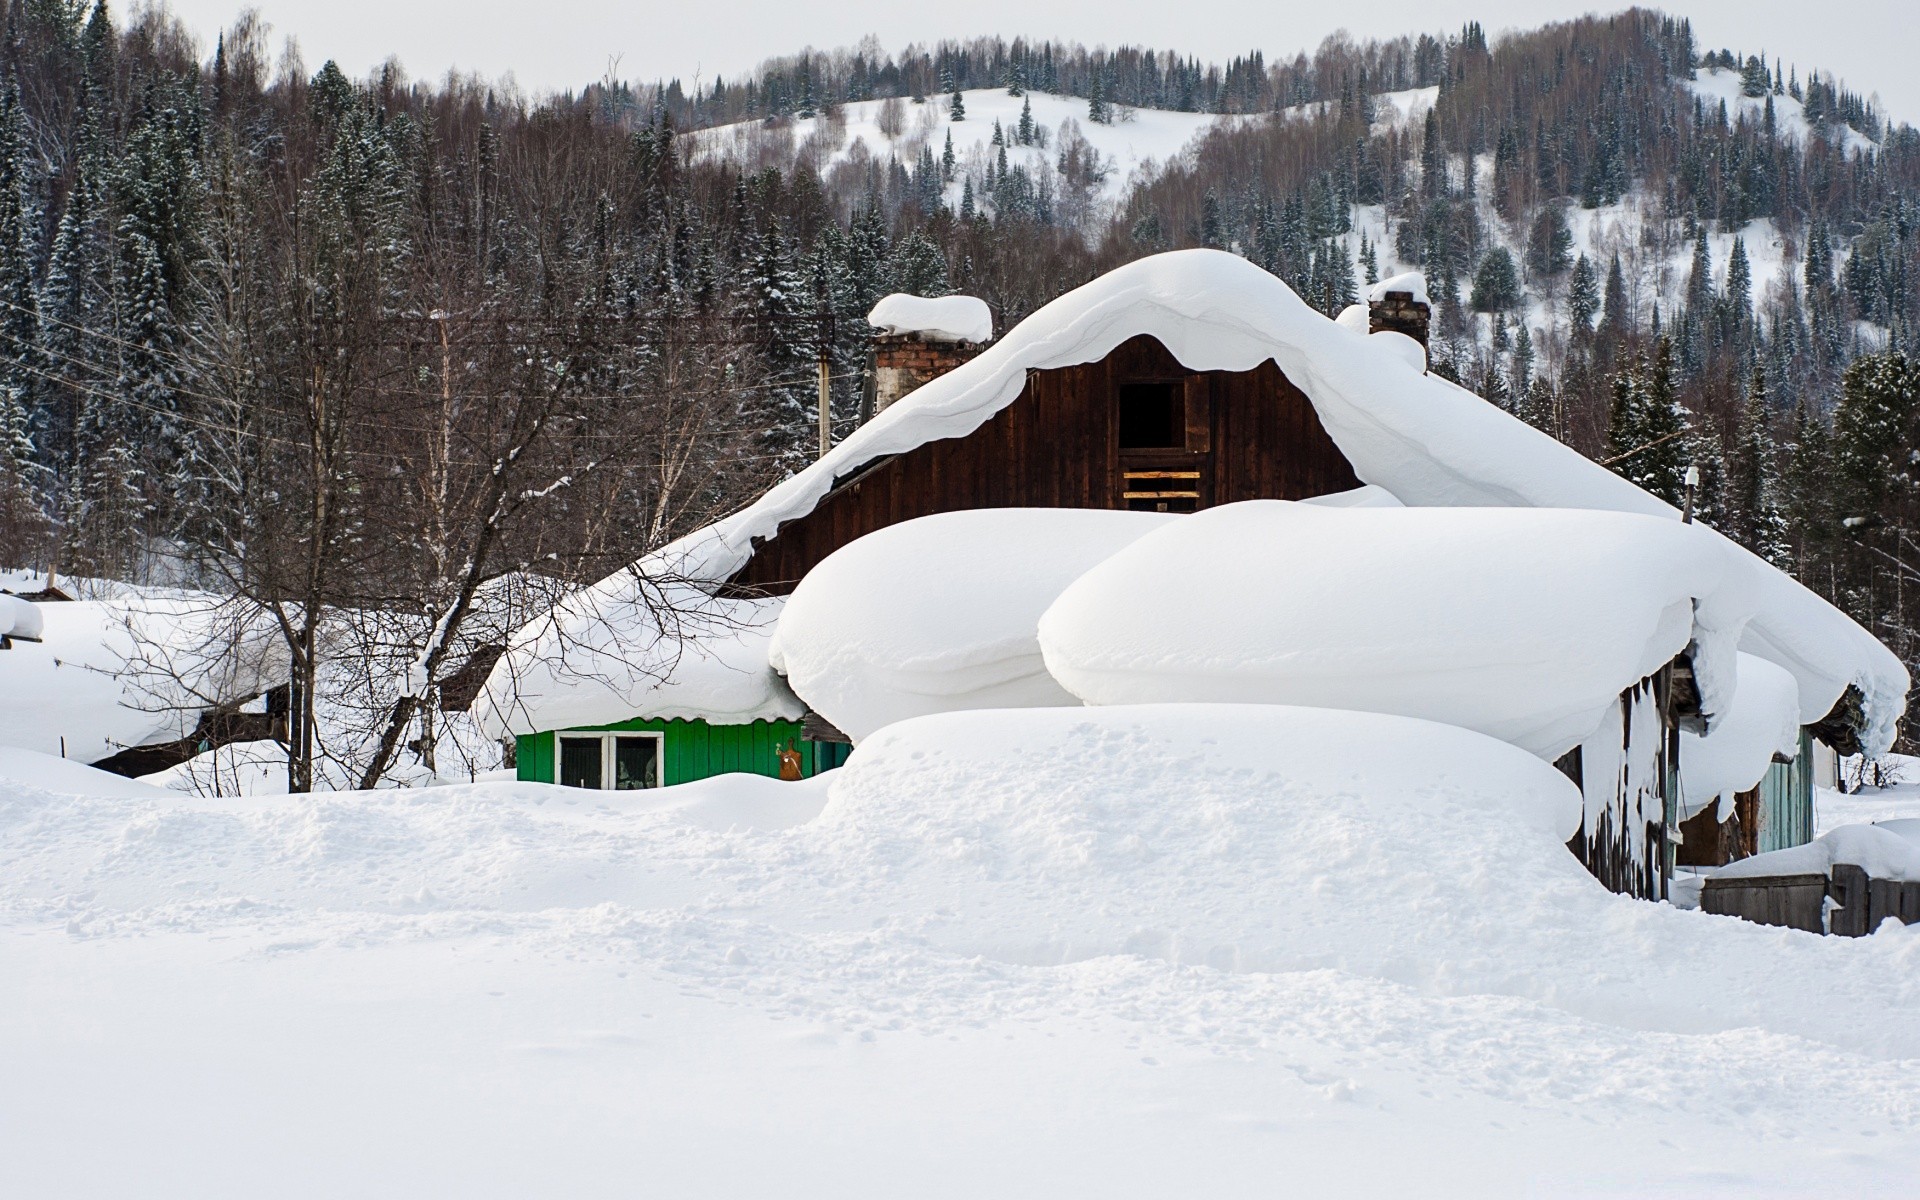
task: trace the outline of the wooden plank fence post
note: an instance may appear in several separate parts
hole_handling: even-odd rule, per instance
[[[1839,907],[1830,913],[1829,932],[1841,936],[1863,936],[1873,931],[1868,919],[1870,910],[1869,878],[1864,868],[1851,864],[1834,864],[1830,875],[1829,894]]]

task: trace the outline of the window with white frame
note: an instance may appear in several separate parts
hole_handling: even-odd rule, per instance
[[[560,785],[601,790],[632,790],[661,786],[664,744],[663,734],[657,733],[611,733],[557,734],[557,778]]]

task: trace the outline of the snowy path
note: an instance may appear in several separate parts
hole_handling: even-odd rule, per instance
[[[1849,1188],[1869,1194],[1920,1169],[1920,931],[1845,944],[1607,897],[1550,855],[1551,835],[1496,814],[1552,783],[1535,761],[1472,735],[1408,721],[1375,728],[1198,707],[1148,722],[1116,710],[965,715],[900,725],[870,742],[832,788],[728,778],[626,802],[523,784],[257,800],[81,799],[0,783],[0,1192],[20,1196],[1261,1195],[1322,1189],[1335,1194],[1765,1196]],[[1389,727],[1430,786],[1350,753]],[[1258,766],[1273,756],[1302,764],[1283,781]]]

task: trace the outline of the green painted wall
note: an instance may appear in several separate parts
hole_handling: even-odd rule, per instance
[[[617,723],[522,735],[516,739],[516,769],[519,780],[550,783],[556,780],[555,757],[556,733],[621,732],[659,732],[664,735],[662,781],[669,786],[729,772],[747,772],[778,778],[778,749],[793,740],[802,757],[802,771],[807,777],[843,764],[851,748],[843,744],[806,741],[799,721],[758,721],[740,724],[711,724],[702,720],[634,719]]]
[[[1759,852],[1766,852],[1805,844],[1813,839],[1813,779],[1812,740],[1804,728],[1800,735],[1798,752],[1793,764],[1773,764],[1760,784],[1758,833],[1757,841]]]

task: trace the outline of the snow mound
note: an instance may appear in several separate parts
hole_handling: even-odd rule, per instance
[[[1428,356],[1426,348],[1413,338],[1393,330],[1382,330],[1369,335],[1369,345],[1376,349],[1386,351],[1418,373],[1424,374],[1428,368]]]
[[[1920,882],[1920,842],[1898,830],[1872,824],[1842,825],[1804,845],[1755,855],[1712,871],[1716,877],[1745,877],[1798,874],[1829,874],[1836,863],[1860,866],[1873,879]]]
[[[931,340],[978,343],[989,342],[992,337],[992,317],[987,304],[975,296],[955,295],[933,298],[896,293],[883,297],[866,316],[868,324],[887,334],[917,334]]]
[[[0,746],[0,779],[8,784],[61,795],[118,798],[156,798],[164,795],[162,788],[97,769],[82,763],[11,746]]]
[[[1424,912],[1473,910],[1490,920],[1514,885],[1599,891],[1563,846],[1580,819],[1580,794],[1568,779],[1538,758],[1464,729],[1401,717],[1276,706],[1172,705],[1103,710],[1059,709],[945,714],[897,723],[871,736],[831,779],[827,808],[803,833],[807,852],[872,870],[858,886],[890,893],[902,911],[952,914],[926,931],[946,951],[1047,966],[1106,954],[1137,954],[1234,970],[1299,969],[1410,951]],[[1456,949],[1436,932],[1430,970]]]
[[[957,709],[1072,705],[1077,701],[1047,674],[1035,631],[1042,612],[1084,571],[1147,533],[1181,519],[1168,514],[1066,509],[985,509],[935,515],[890,526],[858,539],[829,556],[800,582],[781,614],[770,650],[771,662],[809,706],[857,741],[894,720]]]
[[[1693,651],[1707,711],[1715,712],[1744,616],[1717,598],[1727,571],[1716,545],[1695,526],[1619,514],[1521,509],[1335,509],[1277,501],[1255,501],[1213,508],[1144,537],[1075,581],[1041,619],[1038,632],[1048,669],[1068,690],[1091,705],[1172,701],[1294,704],[1421,717],[1473,729],[1551,759],[1584,740],[1624,690],[1696,643]]]
[[[1778,754],[1790,759],[1797,754],[1801,726],[1798,688],[1790,672],[1755,656],[1742,653],[1737,658],[1737,682],[1729,706],[1715,718],[1705,736],[1682,729],[1680,754],[1682,817],[1691,817],[1718,797],[1729,797],[1757,786]]]

